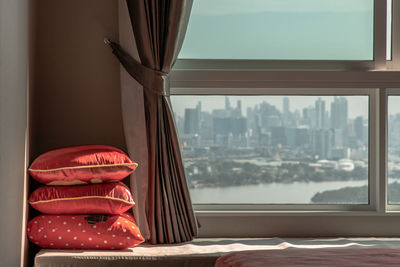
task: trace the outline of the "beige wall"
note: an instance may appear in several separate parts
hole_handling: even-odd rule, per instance
[[[31,103],[31,161],[40,154],[50,149],[64,146],[84,144],[106,144],[125,149],[121,115],[119,69],[119,64],[109,48],[103,43],[104,35],[118,41],[118,1],[110,0],[32,0],[33,16],[32,70]]]
[[[25,224],[26,190],[26,166],[25,153],[27,146],[25,142],[27,134],[27,110],[28,78],[28,0],[0,0],[0,7],[0,266],[6,266],[11,267],[18,266],[22,263],[21,256],[22,249],[25,245]]]
[[[87,144],[107,144],[126,150],[123,132],[120,95],[120,78],[119,63],[103,40],[105,36],[118,41],[118,1],[112,0],[30,0],[31,16],[30,23],[31,27],[30,68],[30,110],[29,114],[30,126],[30,162],[42,153],[51,149],[65,146]],[[28,266],[33,265],[33,257],[38,248],[29,244]],[[39,185],[36,181],[30,180],[30,192]],[[38,213],[30,209],[30,219]]]

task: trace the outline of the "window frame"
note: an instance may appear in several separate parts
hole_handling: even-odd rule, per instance
[[[386,112],[385,111],[386,116],[385,121],[386,122],[385,129],[385,137],[386,143],[385,152],[387,156],[386,155],[385,168],[385,183],[386,193],[388,189],[388,167],[388,138],[388,116],[389,118],[388,109],[388,104],[389,96],[400,96],[400,88],[388,88],[385,93],[384,97],[386,101],[386,108],[385,106]],[[386,210],[389,212],[396,213],[400,213],[400,203],[398,204],[391,204],[389,203],[389,199],[387,197],[386,202]]]
[[[386,62],[386,69],[391,70],[395,70],[400,68],[400,46],[399,48],[400,40],[400,24],[399,26],[400,20],[400,1],[398,0],[392,0],[392,33],[391,42],[392,40],[391,47],[391,51],[392,55],[391,56],[391,60]]]
[[[312,216],[316,214],[353,215],[384,215],[400,213],[400,205],[387,205],[387,99],[388,93],[394,90],[385,88],[400,88],[400,45],[392,45],[392,57],[391,61],[386,61],[386,24],[387,0],[374,0],[374,61],[315,61],[299,60],[295,61],[275,60],[220,60],[178,59],[171,73],[170,80],[170,95],[253,95],[264,94],[287,95],[346,95],[363,94],[369,96],[369,204],[345,205],[338,205],[292,204],[286,205],[240,204],[216,205],[194,204],[196,214],[206,216],[228,216],[235,215],[242,216],[247,214],[260,215],[264,214],[291,215],[301,214],[307,216]],[[400,0],[392,0],[392,44],[400,44]]]
[[[302,88],[299,94],[299,88],[255,88],[251,89],[245,88],[201,88],[201,90],[194,90],[186,88],[171,87],[171,95],[265,95],[322,95],[339,95],[343,96],[360,95],[364,95],[369,96],[369,160],[369,171],[368,175],[369,193],[369,204],[194,204],[195,210],[201,212],[246,211],[277,212],[288,211],[286,212],[307,211],[372,211],[377,210],[379,201],[378,200],[377,187],[372,185],[377,184],[377,174],[378,166],[376,166],[376,152],[377,144],[375,144],[376,140],[380,140],[375,136],[379,135],[376,118],[376,114],[379,90],[378,89],[344,88],[324,88],[322,91],[321,88]]]

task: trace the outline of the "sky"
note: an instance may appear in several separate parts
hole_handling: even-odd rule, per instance
[[[400,96],[389,96],[388,101],[388,114],[390,115],[394,115],[400,113]]]

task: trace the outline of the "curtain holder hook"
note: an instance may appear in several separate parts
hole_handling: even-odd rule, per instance
[[[107,37],[103,37],[105,38],[103,40],[105,44],[110,45],[111,44],[111,40]]]

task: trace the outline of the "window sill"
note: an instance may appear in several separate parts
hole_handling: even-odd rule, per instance
[[[240,217],[249,216],[253,217],[258,216],[264,217],[265,216],[294,216],[292,217],[301,216],[400,216],[400,211],[388,211],[384,212],[370,211],[309,211],[311,210],[305,211],[291,210],[293,211],[195,211],[196,216],[201,217]]]
[[[226,89],[229,92],[246,88],[247,93],[249,88],[256,89],[277,88],[400,88],[400,71],[392,70],[356,71],[267,71],[259,70],[255,71],[225,70],[220,70],[216,71],[208,70],[193,71],[189,70],[174,70],[171,75],[171,94],[211,94],[215,93],[217,87],[219,91]]]

